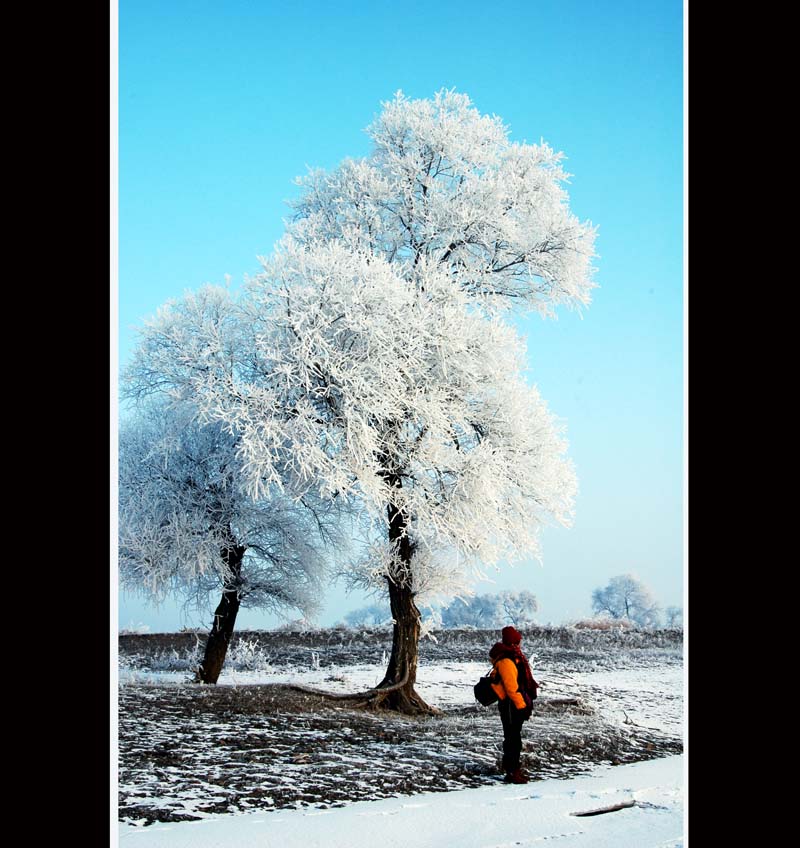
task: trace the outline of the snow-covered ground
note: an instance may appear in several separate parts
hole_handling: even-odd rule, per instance
[[[330,634],[245,637],[232,649],[217,687],[204,687],[191,682],[197,651],[190,636],[127,640],[120,660],[119,809],[121,844],[133,846],[228,846],[359,845],[367,821],[392,822],[391,836],[368,826],[369,843],[491,848],[556,840],[556,845],[672,848],[681,844],[682,803],[680,799],[683,725],[683,670],[681,642],[643,634],[582,634],[542,631],[530,637],[533,674],[543,685],[531,720],[523,728],[523,764],[535,779],[523,788],[497,784],[502,735],[496,709],[480,707],[473,698],[472,685],[490,667],[484,656],[492,634],[446,633],[421,653],[417,684],[420,695],[443,714],[432,720],[377,714],[285,689],[281,684],[295,684],[326,692],[353,693],[379,684],[386,666],[386,638]],[[501,825],[484,826],[496,808],[515,798],[525,800],[520,832],[506,833]],[[633,798],[637,806],[595,817],[576,818],[569,813]],[[285,834],[298,828],[303,832],[295,843]],[[475,826],[462,810],[477,809]]]
[[[601,705],[603,718],[617,724],[632,724],[681,735],[683,716],[683,669],[681,665],[649,666],[643,667],[581,671],[552,670],[540,681],[544,684],[540,692],[543,698],[580,698],[591,704]],[[291,683],[336,693],[359,691],[375,686],[382,680],[383,665],[361,664],[349,666],[333,665],[292,669],[284,667],[247,671],[224,669],[217,683],[222,686]],[[489,669],[486,662],[439,662],[419,664],[417,690],[427,702],[442,709],[473,704],[472,684]],[[120,669],[120,684],[181,684],[187,680],[187,673]]]
[[[303,809],[214,816],[196,822],[156,823],[145,829],[123,824],[118,825],[119,848],[373,848],[377,845],[386,848],[500,848],[552,845],[562,848],[681,848],[684,844],[684,756],[679,755],[617,767],[599,766],[589,775],[565,780],[550,779],[517,786],[500,784],[444,793],[430,793],[354,803],[345,807],[329,809]],[[633,801],[634,806],[591,817],[575,817],[579,813]]]

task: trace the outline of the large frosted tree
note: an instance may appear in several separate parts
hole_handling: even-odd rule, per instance
[[[561,428],[534,387],[527,382],[524,342],[503,318],[512,306],[551,315],[557,305],[580,306],[590,302],[594,230],[569,212],[561,157],[545,145],[513,144],[499,118],[479,115],[466,96],[443,91],[432,100],[411,101],[398,94],[368,130],[374,147],[365,159],[347,161],[331,173],[316,171],[307,177],[286,236],[241,297],[239,321],[249,334],[248,355],[237,368],[209,367],[207,351],[218,343],[200,327],[190,338],[175,329],[175,311],[165,310],[151,325],[151,333],[169,341],[169,353],[156,370],[174,397],[197,403],[202,421],[219,424],[237,435],[242,469],[253,499],[290,483],[291,491],[344,502],[359,510],[367,554],[349,570],[354,583],[387,589],[394,623],[393,646],[385,676],[372,701],[410,713],[429,709],[415,690],[421,599],[461,591],[498,561],[539,554],[538,533],[546,521],[570,523],[576,484]]]

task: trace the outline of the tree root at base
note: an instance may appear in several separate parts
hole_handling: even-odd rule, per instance
[[[315,696],[327,700],[354,702],[347,704],[355,708],[390,711],[408,715],[441,715],[443,711],[429,705],[412,689],[411,694],[405,697],[390,699],[391,694],[403,689],[408,684],[408,673],[400,683],[386,685],[382,684],[377,687],[362,692],[341,694],[314,689],[296,684],[281,684],[287,689]]]

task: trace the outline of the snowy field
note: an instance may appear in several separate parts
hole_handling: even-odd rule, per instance
[[[198,822],[157,824],[145,829],[119,824],[120,848],[373,848],[376,844],[389,848],[499,848],[552,845],[561,848],[681,848],[684,844],[683,755],[679,755],[619,767],[599,766],[589,775],[565,780],[549,779],[520,786],[494,785],[442,794],[424,793],[413,796],[358,802],[343,808],[323,810],[286,810],[270,814],[258,812],[235,816],[217,816]],[[592,816],[574,815],[632,802],[618,811]]]
[[[483,708],[473,700],[472,685],[489,667],[484,657],[491,635],[478,632],[447,637],[450,644],[429,645],[421,654],[417,691],[444,714],[424,719],[371,713],[287,690],[282,684],[293,683],[330,692],[350,692],[376,685],[382,676],[386,655],[379,641],[299,637],[288,646],[285,637],[242,638],[216,688],[192,684],[187,669],[197,654],[167,646],[142,650],[143,640],[120,641],[120,835],[128,845],[294,845],[283,836],[264,842],[263,830],[288,821],[287,831],[303,826],[303,845],[358,845],[346,832],[371,811],[376,815],[415,819],[408,826],[429,829],[428,817],[461,817],[460,808],[501,804],[513,796],[539,801],[534,817],[544,830],[471,842],[455,838],[414,844],[501,846],[556,839],[558,845],[680,846],[680,776],[683,746],[683,667],[681,642],[652,643],[593,635],[555,639],[548,633],[527,643],[536,676],[543,684],[532,718],[523,729],[523,764],[535,779],[524,788],[498,785],[502,735],[495,707]],[[636,789],[636,806],[597,817],[575,818],[569,812],[591,807],[592,792],[610,804]],[[325,821],[342,828],[340,842],[326,841]],[[632,842],[618,841],[619,822],[625,822]],[[653,786],[636,783],[639,775],[658,775]],[[258,842],[246,842],[248,829],[262,834]],[[646,832],[654,841],[635,841],[633,834]],[[601,774],[612,782],[592,783]],[[627,784],[615,776],[631,774]]]

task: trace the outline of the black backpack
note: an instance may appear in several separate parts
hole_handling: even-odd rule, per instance
[[[488,706],[498,701],[499,697],[491,685],[493,682],[497,682],[497,672],[494,666],[491,671],[486,675],[481,677],[474,687],[474,696],[483,706]],[[533,701],[537,698],[537,691],[540,685],[534,680],[534,685],[533,692],[528,693]],[[519,663],[515,662],[518,675],[518,682],[522,678]],[[518,687],[522,690],[523,686],[518,683]]]
[[[499,697],[493,688],[491,684],[495,679],[496,672],[494,668],[486,675],[481,677],[474,687],[474,696],[483,706],[488,706],[498,701]]]

